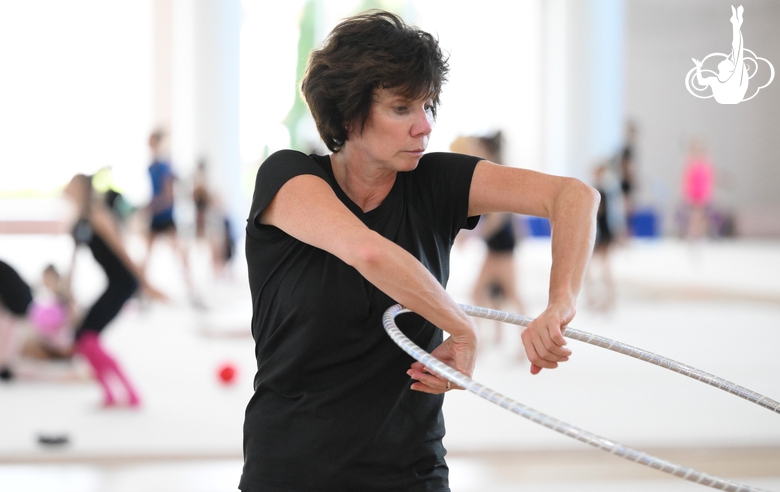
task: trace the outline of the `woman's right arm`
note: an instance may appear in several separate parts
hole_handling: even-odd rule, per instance
[[[450,334],[456,346],[454,365],[460,371],[470,376],[473,370],[476,350],[476,330],[473,320],[462,311],[441,285],[420,262],[404,249],[366,227],[336,196],[331,187],[322,179],[314,175],[304,174],[292,178],[283,185],[257,219],[260,224],[275,226],[296,239],[328,252],[355,268],[370,282],[390,297]]]

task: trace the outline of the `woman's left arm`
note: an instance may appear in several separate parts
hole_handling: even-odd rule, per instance
[[[571,353],[561,332],[575,315],[575,303],[582,285],[595,238],[595,218],[600,196],[595,189],[574,178],[549,175],[529,170],[497,165],[487,161],[481,161],[475,169],[471,184],[469,200],[469,216],[501,211],[549,218],[552,231],[552,264],[551,268],[548,305],[544,312],[534,320],[522,334],[523,343],[532,366],[531,371],[534,375],[544,368],[556,368],[559,362],[567,361]]]

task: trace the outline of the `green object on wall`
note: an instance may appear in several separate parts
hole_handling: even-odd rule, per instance
[[[295,99],[292,107],[284,120],[285,125],[289,131],[292,149],[307,152],[312,149],[306,148],[310,145],[299,132],[299,122],[309,115],[309,110],[302,98],[300,92],[300,85],[308,60],[309,54],[315,47],[315,41],[317,25],[317,0],[308,0],[304,5],[300,23],[300,31],[298,45],[298,53],[296,73]]]

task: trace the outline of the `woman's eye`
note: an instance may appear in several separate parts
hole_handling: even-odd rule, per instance
[[[405,110],[409,109],[405,106],[399,106],[395,108],[395,111],[398,113],[402,113],[407,111]]]

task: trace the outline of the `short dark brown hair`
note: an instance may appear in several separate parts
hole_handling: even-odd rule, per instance
[[[311,111],[321,138],[331,151],[338,152],[347,139],[347,126],[352,124],[358,133],[362,132],[368,119],[375,89],[379,88],[390,89],[408,99],[431,98],[435,117],[441,91],[449,70],[447,59],[439,47],[438,40],[428,33],[408,25],[397,15],[381,10],[372,10],[346,19],[336,26],[326,39],[321,48],[312,52],[301,85],[301,92]]]

